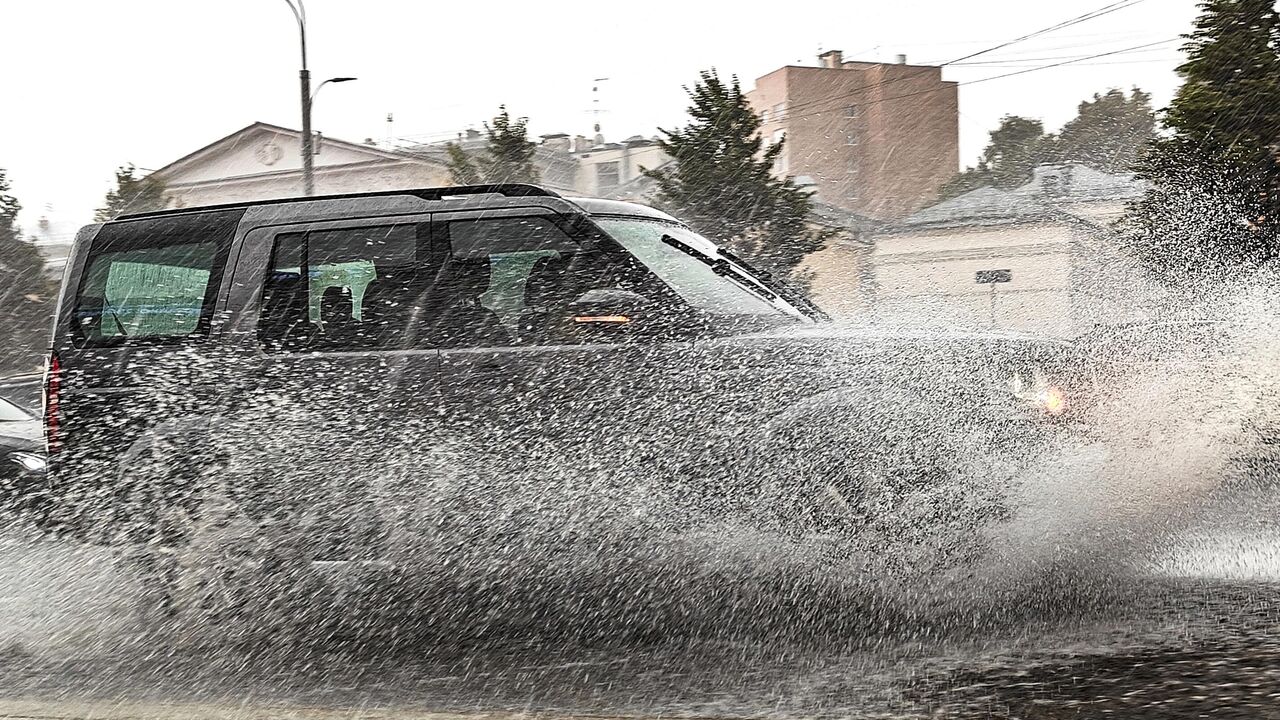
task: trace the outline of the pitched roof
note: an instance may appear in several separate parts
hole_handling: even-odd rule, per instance
[[[897,229],[922,229],[932,227],[950,227],[960,225],[980,225],[1014,223],[1042,219],[1049,213],[1049,209],[1037,198],[1016,194],[1011,191],[990,187],[982,187],[918,211],[897,223]]]
[[[190,153],[156,170],[152,174],[161,179],[176,172],[184,167],[197,162],[226,147],[233,147],[254,134],[262,132],[301,138],[301,131],[258,121],[236,131]],[[371,156],[371,158],[404,161],[406,155],[358,143],[351,142],[321,135],[318,140],[326,146],[342,148]]]
[[[1106,203],[1121,202],[1137,197],[1144,191],[1145,183],[1132,174],[1109,174],[1081,165],[1042,165],[1034,168],[1031,180],[1018,187],[1008,190],[991,187],[982,187],[918,211],[890,227],[890,233],[923,229],[1010,224],[1041,221],[1060,216],[1065,206],[1080,203]]]

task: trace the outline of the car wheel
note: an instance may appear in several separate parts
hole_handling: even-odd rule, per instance
[[[925,574],[963,565],[985,552],[984,528],[1009,516],[1014,508],[1007,492],[1016,472],[1016,453],[1008,430],[947,404],[898,388],[872,389],[848,388],[808,398],[771,419],[753,437],[741,467],[757,489],[755,514],[767,527],[803,547],[871,571],[902,575]]]

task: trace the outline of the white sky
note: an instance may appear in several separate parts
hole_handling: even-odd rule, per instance
[[[1103,7],[1115,0],[816,0],[766,3],[657,0],[629,3],[503,0],[453,3],[401,0],[307,0],[310,65],[315,83],[336,75],[358,76],[359,82],[326,86],[314,109],[315,130],[352,141],[386,137],[385,115],[394,112],[393,136],[443,140],[492,116],[500,103],[529,118],[532,134],[561,132],[590,134],[592,78],[607,77],[600,94],[604,134],[614,140],[681,124],[687,103],[682,89],[705,67],[740,76],[748,89],[756,78],[786,64],[814,64],[818,49],[842,49],[848,58],[890,61],[901,52],[913,63],[948,61]],[[86,223],[112,183],[114,167],[127,162],[154,169],[257,120],[299,127],[298,41],[295,21],[284,0],[0,0],[5,101],[0,112],[0,159],[23,206],[26,226],[47,213],[59,227]],[[1151,49],[960,87],[961,161],[972,164],[1002,114],[1041,117],[1051,131],[1070,118],[1081,100],[1112,87],[1139,86],[1153,93],[1158,107],[1168,102],[1177,86],[1178,41]],[[1143,0],[1138,5],[974,59],[1004,65],[947,67],[944,79],[965,82],[1033,66],[1175,38],[1190,29],[1196,0]]]

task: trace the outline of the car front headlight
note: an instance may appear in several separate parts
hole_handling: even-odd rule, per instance
[[[1067,396],[1062,387],[1052,384],[1042,369],[1035,368],[1029,371],[1015,372],[1010,375],[1007,381],[1007,387],[1014,397],[1029,404],[1046,415],[1056,417],[1063,415],[1070,408]]]
[[[45,458],[37,454],[28,452],[19,451],[8,454],[9,460],[19,465],[28,472],[37,473],[45,471],[47,466]]]

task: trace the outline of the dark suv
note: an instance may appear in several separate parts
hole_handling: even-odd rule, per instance
[[[550,513],[569,535],[589,526],[593,511],[676,526],[741,518],[795,536],[878,522],[884,507],[964,476],[990,508],[1016,461],[1070,427],[1073,380],[1070,350],[1064,343],[1010,335],[835,330],[809,301],[661,212],[631,203],[563,197],[532,186],[502,185],[291,199],[135,215],[85,227],[76,238],[59,305],[45,401],[54,510],[60,530],[100,538],[181,541],[216,493],[223,518],[299,518],[316,557],[359,554],[387,540],[386,525],[445,527],[462,516],[489,527],[519,528]]]

